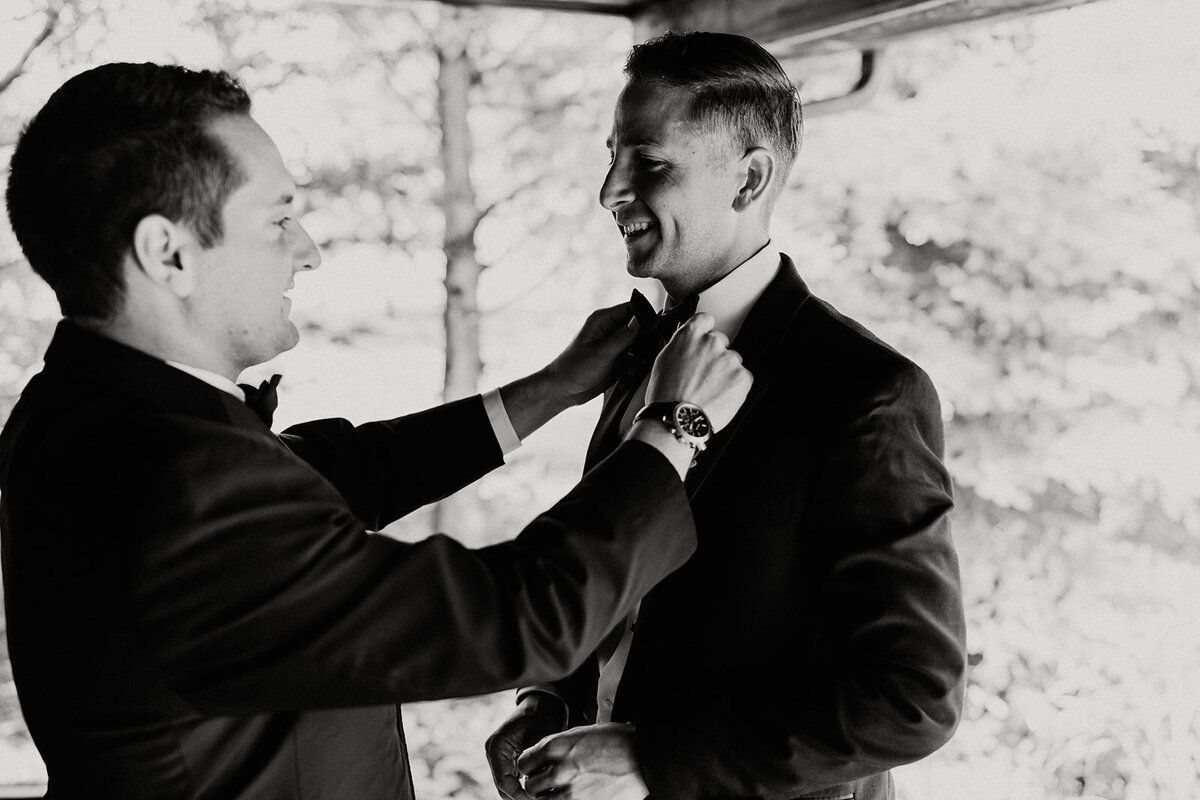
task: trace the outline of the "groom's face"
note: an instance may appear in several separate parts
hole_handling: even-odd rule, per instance
[[[628,83],[618,100],[609,142],[611,164],[600,193],[600,203],[612,213],[625,243],[628,269],[631,276],[657,278],[672,296],[681,297],[715,280],[727,270],[735,248],[735,237],[739,220],[733,206],[740,182],[737,166],[742,154],[736,150],[731,137],[697,124],[690,115],[691,96],[686,90],[649,82]]]
[[[294,183],[272,139],[247,115],[232,115],[213,120],[208,129],[227,148],[246,178],[229,196],[222,210],[224,235],[216,245],[198,252],[198,291],[189,300],[194,324],[232,366],[239,370],[260,363],[296,345],[300,334],[290,319],[291,300],[286,293],[294,287],[295,272],[318,267],[321,258],[314,243],[296,217],[293,205]]]

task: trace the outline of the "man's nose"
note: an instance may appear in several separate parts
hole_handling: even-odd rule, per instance
[[[599,200],[602,206],[608,210],[613,211],[633,198],[633,193],[627,175],[627,170],[618,159],[610,167],[600,190]]]
[[[297,223],[298,233],[294,258],[295,271],[314,270],[320,266],[322,259],[319,249],[303,225]]]

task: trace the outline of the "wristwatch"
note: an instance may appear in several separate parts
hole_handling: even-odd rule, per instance
[[[693,448],[695,452],[692,463],[694,467],[696,457],[704,450],[713,432],[711,423],[701,407],[693,403],[682,401],[653,402],[640,409],[634,417],[634,422],[645,420],[653,420],[663,423],[669,428],[677,440]]]

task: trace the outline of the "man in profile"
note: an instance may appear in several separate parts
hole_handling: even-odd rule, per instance
[[[288,296],[297,273],[318,267],[320,255],[292,210],[295,187],[270,137],[252,120],[247,93],[228,74],[149,64],[111,64],[82,73],[59,89],[25,129],[12,159],[7,198],[12,227],[32,267],[55,290],[65,318],[0,437],[0,519],[9,646],[18,695],[32,736],[46,763],[53,798],[343,798],[393,800],[413,793],[396,703],[480,693],[558,677],[572,670],[648,589],[685,561],[694,548],[694,529],[682,483],[694,451],[659,422],[640,425],[568,495],[511,541],[472,552],[444,535],[407,545],[370,532],[500,466],[506,451],[562,409],[595,395],[633,335],[626,305],[595,312],[565,351],[546,368],[493,392],[406,417],[358,426],[336,419],[302,424],[275,436],[265,420],[273,384],[244,395],[237,375],[297,344]],[[692,401],[721,429],[744,400],[751,378],[705,315],[696,315],[658,358],[648,393],[664,401]]]
[[[487,742],[496,785],[507,798],[566,796],[615,800],[694,798],[892,798],[891,767],[924,757],[947,741],[959,720],[965,676],[964,622],[957,562],[948,527],[952,485],[942,462],[942,426],[937,394],[923,370],[809,292],[791,259],[771,247],[770,216],[799,147],[801,112],[797,91],[775,59],[750,39],[725,33],[667,34],[632,49],[608,144],[612,162],[599,196],[624,238],[630,275],[659,280],[669,298],[660,323],[706,311],[756,377],[749,399],[730,425],[714,434],[686,479],[700,544],[690,562],[663,581],[570,678],[519,692],[517,711]],[[661,344],[650,309],[629,370],[609,392],[586,463],[603,460],[638,419],[680,420],[678,409],[646,394],[650,357]]]

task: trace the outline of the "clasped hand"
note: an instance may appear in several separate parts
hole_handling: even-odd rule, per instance
[[[649,792],[639,770],[633,748],[633,726],[625,723],[601,723],[571,729],[545,738],[522,754],[517,760],[517,770],[526,777],[524,789],[528,796],[536,798],[548,795],[566,800],[644,800]]]

